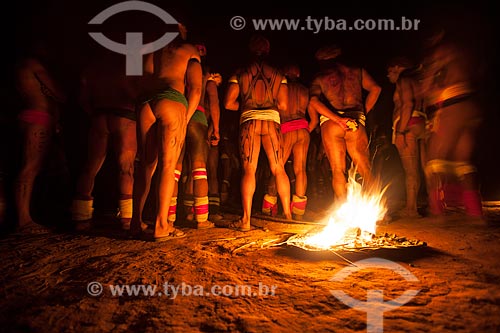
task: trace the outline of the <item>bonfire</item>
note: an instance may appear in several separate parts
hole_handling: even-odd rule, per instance
[[[314,251],[341,249],[342,250],[356,250],[378,248],[390,248],[421,245],[426,245],[422,242],[410,240],[395,235],[383,234],[377,234],[377,224],[384,219],[387,209],[384,196],[387,186],[383,187],[380,181],[375,181],[367,188],[356,181],[356,169],[350,168],[347,186],[347,196],[345,202],[335,205],[326,221],[321,221],[321,227],[315,228],[305,234],[292,236],[286,242],[287,244]]]

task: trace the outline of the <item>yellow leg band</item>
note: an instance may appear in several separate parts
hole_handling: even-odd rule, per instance
[[[440,173],[443,174],[454,174],[455,170],[454,163],[446,160],[435,159],[427,162],[426,166],[425,171],[427,175],[432,174]]]
[[[176,221],[176,215],[177,201],[177,197],[171,197],[167,219],[168,222],[173,223]]]
[[[123,200],[119,200],[119,206],[120,214],[120,218],[132,218],[133,204],[133,199],[127,199]]]
[[[77,221],[82,221],[89,220],[92,218],[93,210],[93,200],[73,200],[71,209],[72,219],[72,220]]]
[[[278,197],[276,196],[272,196],[268,194],[265,194],[263,200],[262,209],[262,213],[267,214],[272,214],[274,209],[275,210],[276,210],[276,206],[278,199]]]
[[[296,215],[304,215],[307,203],[307,197],[305,196],[300,197],[302,196],[293,195],[292,200],[292,213]]]
[[[199,224],[199,222],[204,222],[208,220],[209,210],[209,200],[208,196],[203,196],[205,197],[194,197],[194,209],[196,220]]]
[[[466,162],[455,162],[455,173],[459,179],[462,179],[465,175],[478,172],[475,166]]]

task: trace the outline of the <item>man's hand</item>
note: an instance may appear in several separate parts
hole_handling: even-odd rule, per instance
[[[358,128],[358,124],[355,119],[349,118],[340,118],[340,116],[337,122],[344,130],[349,131],[356,131]]]
[[[218,144],[220,140],[220,136],[219,131],[211,131],[213,132],[209,133],[209,142],[211,146],[218,146]]]
[[[222,82],[222,78],[221,74],[217,73],[210,73],[208,80],[211,80],[215,82],[217,86],[220,86]]]
[[[355,131],[358,129],[358,124],[355,120],[348,118],[345,123],[346,126],[348,130]]]

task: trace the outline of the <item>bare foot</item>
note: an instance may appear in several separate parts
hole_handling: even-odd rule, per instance
[[[17,227],[16,230],[17,233],[28,234],[44,234],[49,232],[49,230],[45,227],[39,224],[32,221],[26,221],[28,222],[24,222]]]
[[[90,219],[88,220],[84,220],[74,221],[74,226],[76,231],[87,231],[91,229],[92,225],[91,222],[93,221]]]
[[[212,222],[208,220],[207,221],[201,222],[197,222],[197,229],[209,229],[215,227],[215,224]]]
[[[245,223],[241,218],[240,220],[231,222],[228,226],[228,228],[239,231],[243,231],[244,232],[249,231],[251,230],[251,226],[250,221],[248,221]]]
[[[410,210],[406,208],[403,208],[398,212],[398,216],[401,218],[421,218],[422,216],[415,210]]]
[[[169,222],[161,223],[160,221],[156,221],[154,230],[154,234],[153,234],[155,239],[169,236],[169,235],[177,230],[179,230],[174,227],[173,222]]]
[[[219,213],[214,213],[216,214],[210,214],[209,219],[212,221],[217,222],[223,220],[223,215]]]
[[[157,242],[161,242],[173,239],[182,238],[186,237],[186,233],[179,229],[173,227],[173,228],[168,234],[160,235],[155,235],[154,237],[154,241]]]
[[[134,222],[136,221],[131,221],[130,225],[129,226],[128,231],[129,237],[139,239],[141,238],[142,234],[148,227],[148,225],[142,221],[139,222],[141,223]],[[123,224],[122,226],[123,230],[127,230],[123,228]]]
[[[131,229],[131,220],[129,219],[121,219],[121,224],[122,230],[126,231],[130,231]],[[142,232],[148,228],[148,225],[145,223],[141,221],[140,224],[140,228]]]

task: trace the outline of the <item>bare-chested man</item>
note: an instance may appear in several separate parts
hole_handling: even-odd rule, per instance
[[[49,54],[49,50],[44,42],[35,42],[31,53],[18,62],[16,70],[16,85],[23,102],[23,108],[18,115],[18,119],[23,142],[23,159],[21,169],[15,186],[15,197],[19,231],[25,231],[30,232],[36,230],[39,226],[31,217],[30,207],[34,181],[41,169],[45,158],[49,150],[53,137],[59,126],[60,110],[60,103],[65,102],[66,98],[62,90],[54,80],[45,63]]]
[[[306,114],[309,101],[309,93],[308,88],[299,81],[300,74],[300,70],[297,65],[293,64],[285,67],[283,72],[288,82],[288,108],[285,110],[280,110],[281,128],[284,149],[283,160],[287,161],[292,154],[293,156],[293,172],[295,176],[295,193],[292,197],[291,209],[294,219],[301,220],[305,212],[307,201],[306,191],[307,189],[307,173],[306,166],[308,150],[310,140],[309,129],[309,124],[306,118]],[[264,196],[262,208],[262,213],[274,215],[277,210],[277,198],[275,178],[271,177],[269,183],[267,192]]]
[[[430,120],[430,136],[428,144],[428,160],[426,169],[430,214],[435,215],[440,215],[444,213],[445,206],[443,200],[443,182],[446,177],[458,178],[461,186],[463,203],[467,216],[482,217],[482,205],[477,176],[477,170],[473,163],[472,158],[476,143],[476,135],[482,120],[482,113],[478,103],[477,94],[477,84],[478,80],[476,59],[472,55],[472,50],[451,39],[448,32],[440,30],[429,41],[429,48],[424,63],[424,92],[426,99],[426,111]]]
[[[392,143],[396,145],[405,172],[406,192],[406,206],[401,212],[400,217],[420,217],[417,208],[417,202],[420,185],[420,167],[424,168],[425,160],[425,132],[426,115],[423,110],[423,102],[421,86],[413,70],[413,66],[409,59],[402,57],[397,57],[390,61],[387,68],[389,81],[396,85],[393,97],[394,104],[393,119],[393,136]]]
[[[316,53],[315,57],[323,68],[314,78],[310,88],[311,128],[317,127],[317,113],[321,114],[320,119],[322,140],[332,171],[332,187],[337,200],[342,201],[346,198],[346,152],[350,156],[358,172],[366,185],[371,183],[372,179],[368,145],[368,139],[365,127],[366,114],[371,111],[377,101],[381,91],[380,87],[364,68],[347,66],[336,59],[341,54],[341,49],[334,45],[320,48]],[[363,104],[363,89],[368,92]]]
[[[137,150],[136,131],[136,118],[135,105],[136,91],[134,85],[134,76],[126,76],[124,56],[117,54],[104,53],[96,56],[83,72],[81,78],[80,104],[90,117],[90,128],[88,136],[88,148],[87,158],[76,185],[76,191],[72,206],[72,219],[76,224],[76,228],[87,228],[93,212],[93,198],[92,194],[95,179],[105,160],[110,142],[118,160],[119,174],[118,180],[119,186],[119,215],[122,229],[129,230],[132,213],[132,199],[134,168],[134,162]]]
[[[161,241],[185,236],[184,232],[174,227],[173,223],[168,220],[168,214],[170,207],[177,204],[172,202],[172,196],[176,181],[180,175],[175,173],[176,164],[181,152],[186,135],[187,123],[194,113],[199,103],[202,89],[202,72],[200,55],[197,48],[193,45],[186,42],[187,30],[183,24],[178,24],[180,34],[177,38],[155,53],[148,55],[145,61],[146,72],[151,75],[145,81],[152,84],[146,89],[154,94],[139,108],[137,121],[140,158],[140,163],[134,188],[134,205],[131,229],[133,236],[141,233],[142,214],[149,190],[152,176],[156,168],[159,157],[161,169],[159,174],[158,205],[155,224],[154,241]]]
[[[253,35],[248,46],[255,60],[249,65],[240,69],[230,77],[224,105],[226,109],[235,111],[240,110],[240,150],[243,173],[241,184],[243,215],[240,221],[232,224],[231,227],[241,231],[247,231],[251,229],[250,221],[253,197],[256,187],[255,175],[259,158],[260,149],[262,144],[268,159],[271,172],[276,178],[277,188],[283,208],[283,213],[287,219],[291,219],[290,200],[290,182],[284,168],[282,141],[280,129],[280,117],[279,110],[287,110],[288,90],[285,78],[278,69],[267,63],[264,59],[269,53],[270,45],[267,39],[258,35]]]

